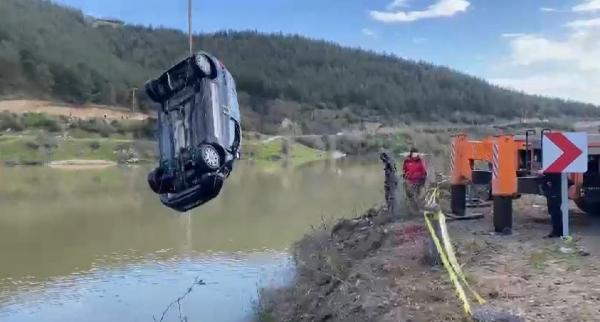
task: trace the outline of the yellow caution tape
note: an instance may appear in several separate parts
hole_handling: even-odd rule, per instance
[[[449,275],[450,279],[454,285],[458,296],[461,301],[462,301],[464,310],[467,315],[471,315],[472,313],[470,305],[464,290],[458,279],[456,274],[449,261],[442,246],[428,215],[436,215],[432,213],[425,213],[425,221],[431,236],[445,268]]]
[[[445,215],[440,211],[435,212],[425,212],[424,216],[429,232],[439,254],[443,264],[449,276],[455,287],[457,294],[463,305],[463,309],[467,315],[471,315],[471,307],[463,286],[467,288],[479,304],[484,304],[485,300],[471,287],[467,280],[457,259],[449,237],[448,230],[446,224]],[[441,236],[442,241],[441,241],[432,225],[430,217],[437,217],[440,228]]]
[[[446,253],[452,267],[461,280],[475,298],[479,304],[485,304],[486,302],[469,284],[455,255],[454,249],[452,246],[446,223],[445,215],[439,211],[438,218],[443,241]]]
[[[439,194],[439,188],[435,187],[433,188],[432,188],[426,196],[425,200],[425,204],[428,208],[432,208],[436,206],[437,205],[437,201]]]

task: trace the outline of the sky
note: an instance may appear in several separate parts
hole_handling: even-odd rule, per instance
[[[351,47],[358,47],[383,53],[391,53],[404,58],[447,66],[502,86],[531,93],[600,104],[600,0],[251,0],[193,0],[193,28],[195,32],[212,32],[222,30],[256,30],[262,32],[280,32],[327,40]],[[187,0],[53,0],[56,2],[80,9],[85,13],[98,17],[121,19],[129,23],[168,27],[187,30]]]

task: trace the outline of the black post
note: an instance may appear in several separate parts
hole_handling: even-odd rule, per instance
[[[548,129],[546,128],[541,130],[540,141],[540,150],[543,151],[543,139],[545,134],[551,132],[551,129]],[[540,158],[539,162],[543,164],[543,154],[540,154]]]
[[[530,148],[529,139],[530,134],[536,134],[536,130],[526,130],[526,145],[524,165],[526,170],[527,170],[528,175],[531,174],[532,167],[531,166],[532,158],[531,154],[532,148]]]
[[[494,196],[493,205],[493,220],[495,232],[504,234],[509,236],[512,232],[512,197],[500,196]]]
[[[466,185],[451,185],[451,207],[452,213],[458,216],[463,216],[467,213],[465,212],[466,208]]]
[[[397,194],[399,181],[397,175],[397,171],[394,158],[389,154],[384,152],[380,154],[380,158],[384,164],[384,171],[385,175],[384,184],[384,189],[385,197],[388,213],[392,217],[399,215],[400,208],[398,203]]]
[[[440,266],[442,263],[440,255],[434,242],[431,236],[427,240],[424,250],[425,254],[424,255],[423,260],[427,265],[432,266]],[[435,232],[439,240],[442,236],[437,213],[436,215],[429,213],[427,215],[430,219]]]

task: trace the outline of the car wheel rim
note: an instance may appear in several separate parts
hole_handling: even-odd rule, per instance
[[[217,168],[219,165],[219,156],[217,152],[214,148],[210,148],[208,147],[203,149],[203,158],[205,162],[209,167],[213,168]]]

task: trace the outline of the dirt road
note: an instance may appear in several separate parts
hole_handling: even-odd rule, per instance
[[[515,202],[514,232],[513,236],[497,236],[490,233],[492,229],[490,209],[486,210],[486,218],[480,221],[466,222],[455,222],[450,225],[465,270],[482,295],[495,306],[515,310],[527,321],[600,321],[600,219],[571,210],[572,232],[575,242],[572,246],[561,240],[541,238],[550,232],[550,225],[545,205],[545,199],[538,197],[528,197]]]
[[[18,114],[31,113],[44,113],[50,115],[72,117],[82,119],[99,118],[103,118],[119,120],[123,119],[138,120],[145,120],[151,116],[141,113],[133,113],[124,108],[115,107],[100,105],[86,105],[82,106],[76,105],[61,105],[49,101],[35,100],[6,100],[0,102],[0,112],[5,111]]]

